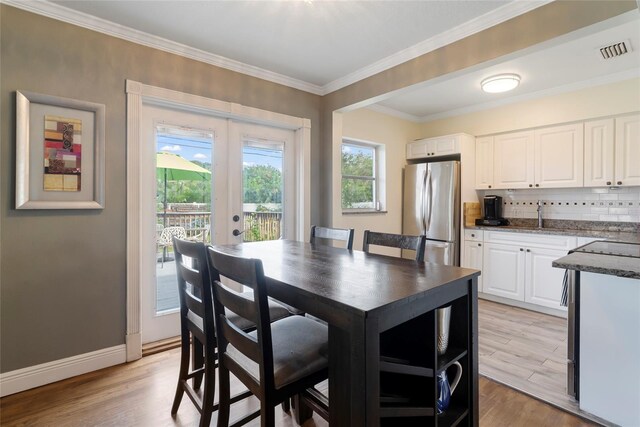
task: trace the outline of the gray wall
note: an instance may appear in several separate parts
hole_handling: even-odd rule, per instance
[[[161,87],[310,119],[311,123],[311,157],[318,158],[320,97],[297,90],[128,42],[23,11],[6,5],[0,5],[0,41],[1,45],[0,84],[1,107],[0,188],[0,371],[5,372],[125,343],[126,321],[126,111],[125,80],[130,79]],[[16,211],[15,206],[15,90],[24,90],[106,104],[106,208],[99,211]],[[312,162],[312,194],[318,194],[320,181],[318,162]],[[312,200],[312,221],[317,223],[318,200]]]

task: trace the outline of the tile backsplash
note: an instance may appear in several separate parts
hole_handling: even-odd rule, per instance
[[[548,219],[598,221],[635,222],[640,222],[640,186],[632,187],[604,188],[537,189],[507,190],[491,190],[479,191],[480,198],[490,194],[503,197],[503,216],[509,218],[537,218],[537,201],[541,200],[543,204],[543,218]]]

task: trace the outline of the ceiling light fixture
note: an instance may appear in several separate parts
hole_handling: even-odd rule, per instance
[[[520,76],[516,74],[500,74],[484,79],[481,83],[481,87],[484,92],[491,93],[500,93],[512,90],[518,86],[520,82]]]

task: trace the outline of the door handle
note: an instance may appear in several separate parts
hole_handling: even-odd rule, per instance
[[[247,230],[239,231],[238,229],[234,229],[232,232],[233,236],[239,236],[245,232]]]
[[[429,231],[431,222],[432,212],[433,195],[432,194],[432,182],[431,171],[429,170],[426,177],[428,192],[427,191],[428,205],[428,212],[426,215],[426,223],[425,234]]]
[[[423,185],[421,193],[421,219],[422,233],[420,234],[426,234],[426,220],[425,197],[427,178],[428,169],[426,170],[424,174],[422,179],[423,183]]]

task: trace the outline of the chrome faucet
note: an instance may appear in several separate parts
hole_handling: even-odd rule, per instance
[[[542,210],[542,206],[543,202],[540,200],[538,200],[537,203],[538,224],[538,228],[543,228]]]

